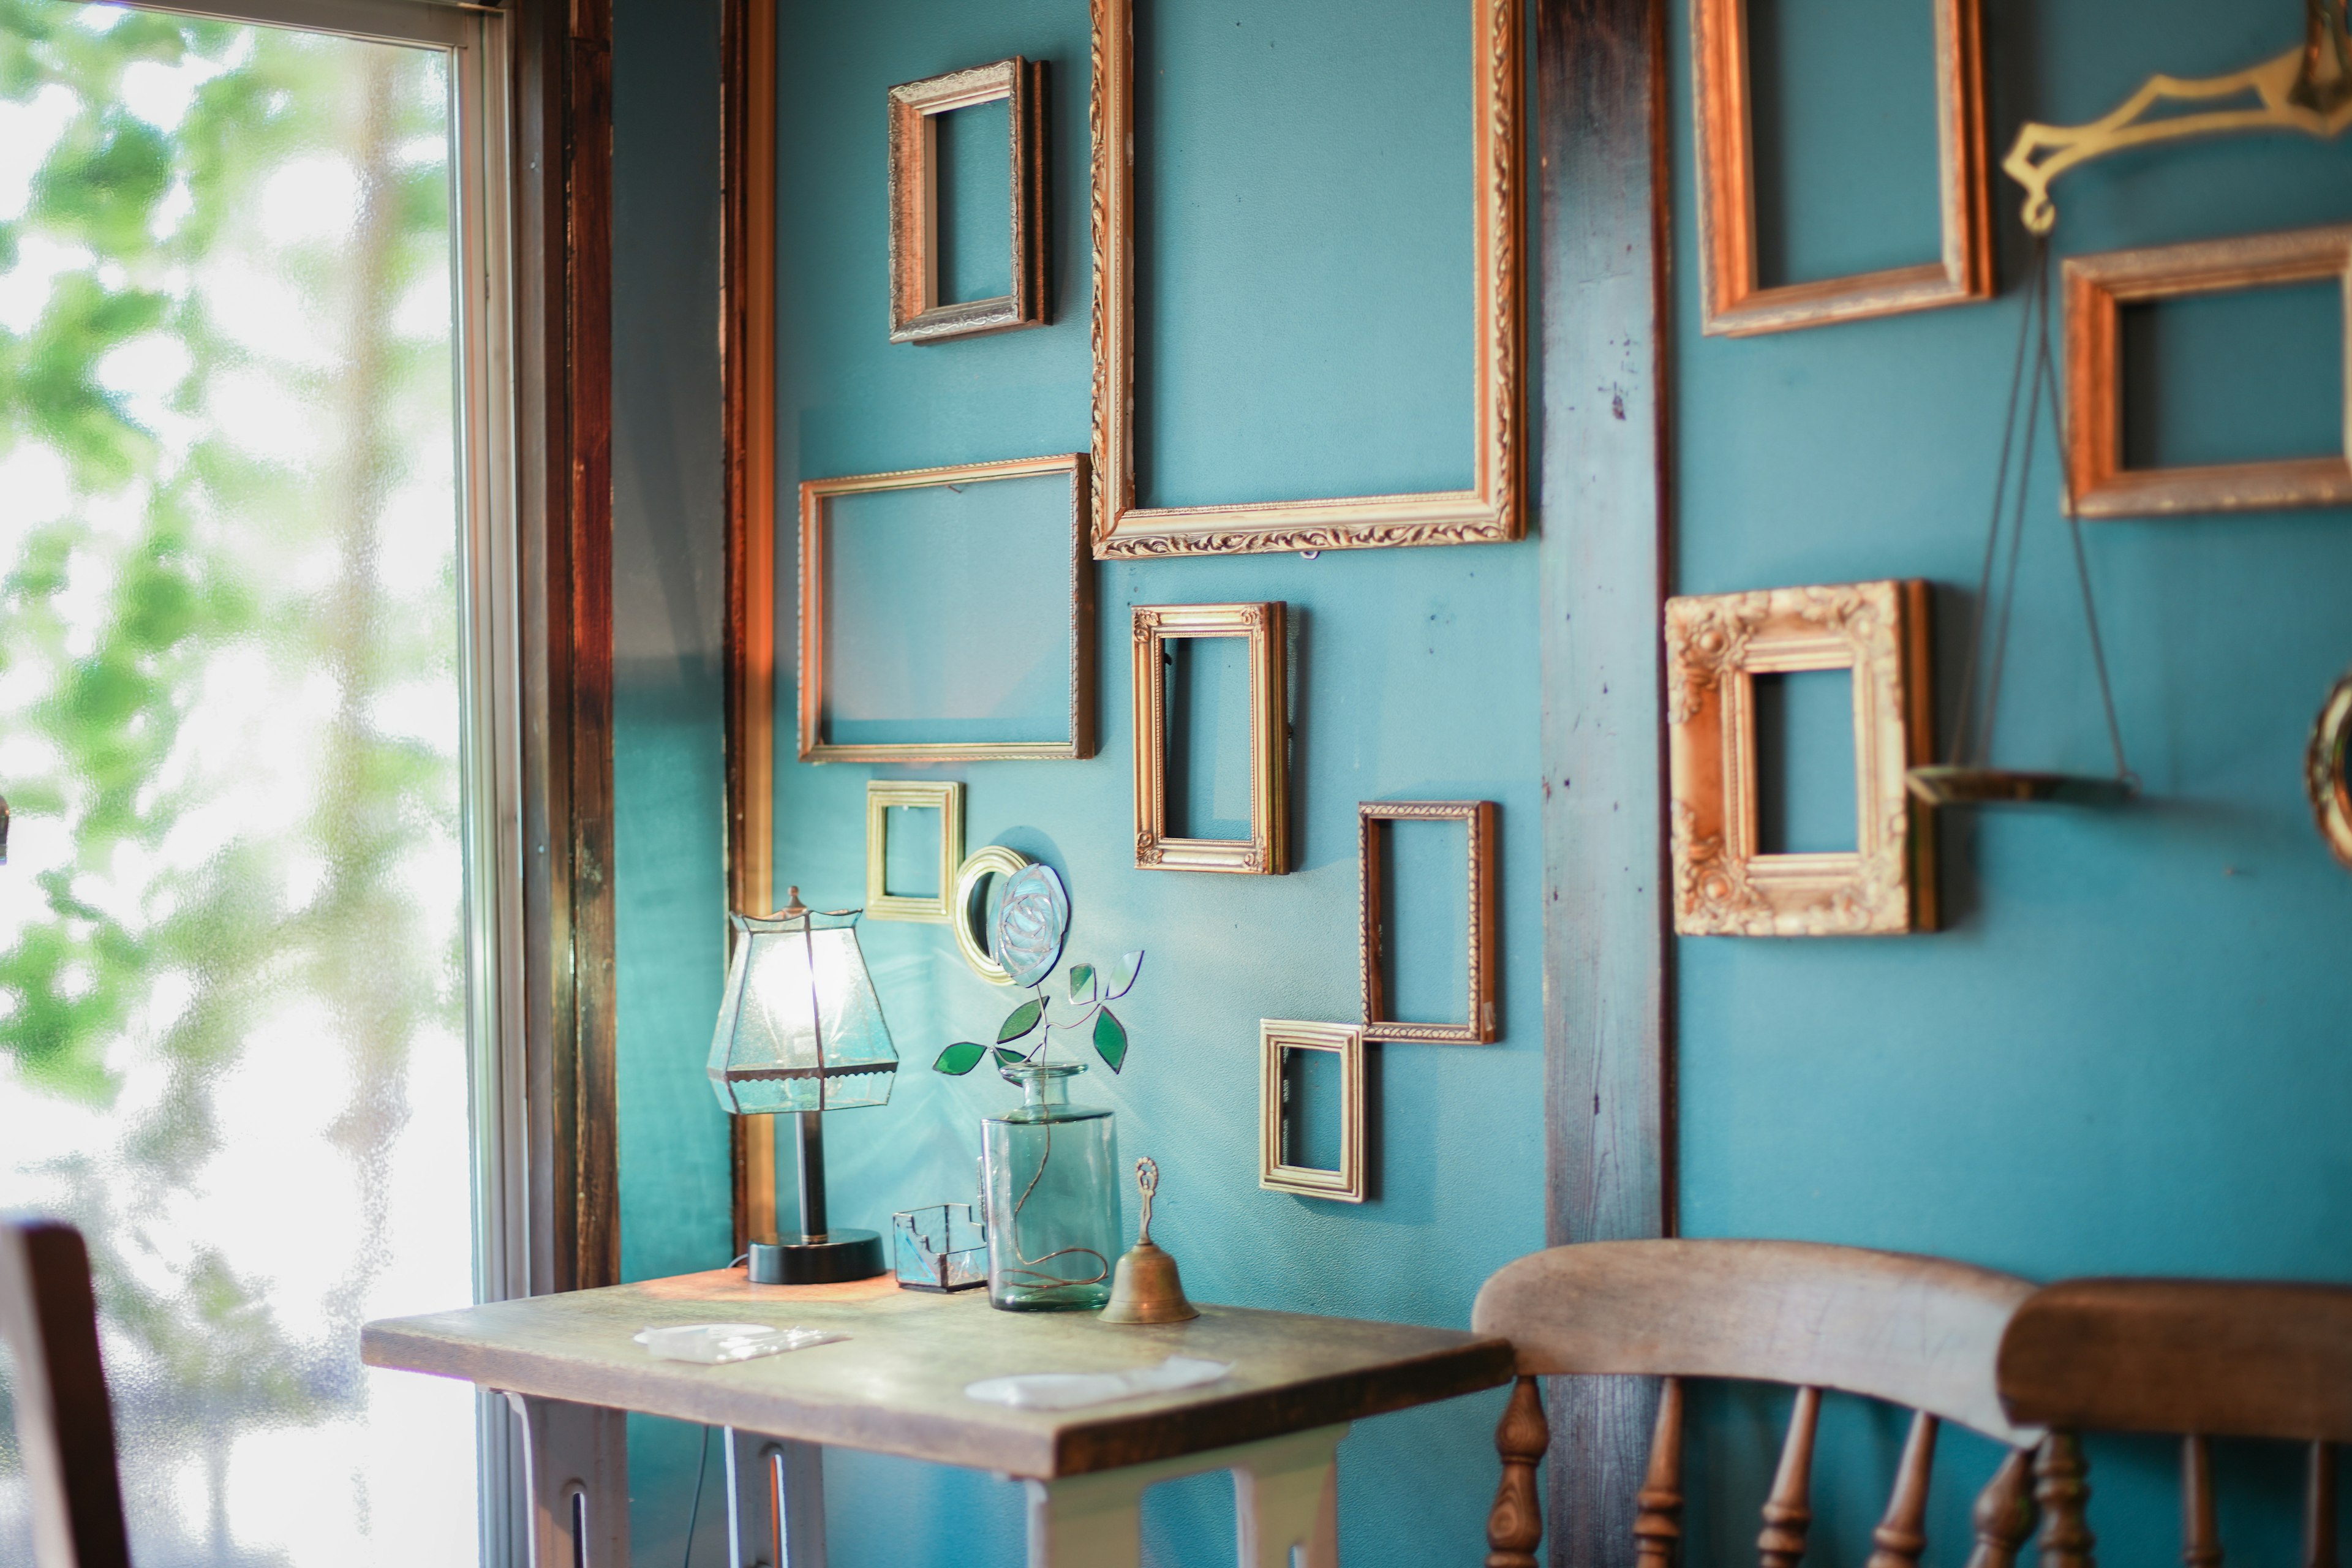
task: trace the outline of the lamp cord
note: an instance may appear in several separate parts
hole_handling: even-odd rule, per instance
[[[702,1428],[700,1447],[696,1479],[686,1534],[681,1568],[690,1568],[692,1550],[708,1467],[709,1450],[711,1428],[706,1424]]]

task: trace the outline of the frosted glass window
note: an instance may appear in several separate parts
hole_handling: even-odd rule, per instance
[[[439,51],[52,0],[14,0],[0,24],[0,780],[16,813],[0,899],[0,1205],[61,1215],[84,1229],[94,1261],[134,1556],[142,1564],[447,1564],[478,1560],[475,1398],[467,1385],[361,1368],[362,1321],[462,1304],[473,1297],[461,785],[449,56]],[[13,1447],[0,1448],[0,1563],[30,1559],[23,1480]]]

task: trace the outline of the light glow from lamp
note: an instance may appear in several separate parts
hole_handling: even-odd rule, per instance
[[[732,1114],[818,1112],[887,1103],[898,1060],[855,931],[857,911],[825,913],[801,909],[795,906],[770,918],[730,915],[737,937],[707,1071],[722,1107]]]

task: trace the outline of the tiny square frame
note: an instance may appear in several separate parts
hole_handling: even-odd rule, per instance
[[[1932,816],[1906,789],[1906,773],[1932,756],[1929,588],[1912,579],[1670,599],[1664,615],[1675,921],[1684,935],[1817,936],[1899,934],[1935,929],[1937,916]],[[1754,676],[1843,668],[1853,672],[1857,849],[1829,853],[1759,854]]]
[[[1752,335],[1990,300],[1996,290],[1985,136],[1985,104],[1979,0],[1934,0],[1940,255],[1931,261],[1857,275],[1763,287],[1759,277],[1747,0],[1692,0],[1693,69],[1705,335]]]
[[[2071,258],[2063,263],[2069,475],[2074,510],[2087,520],[2352,504],[2352,225],[2323,227]],[[2332,279],[2338,281],[2344,301],[2346,405],[2343,451],[2331,456],[2137,469],[2124,467],[2121,309],[2128,304]]]
[[[1045,64],[1014,58],[889,88],[889,203],[890,342],[920,343],[1039,325],[1046,322],[1045,250]],[[1011,292],[977,300],[941,302],[939,294],[937,226],[937,116],[1001,100],[1010,100]]]
[[[1442,1044],[1486,1044],[1499,1038],[1498,1000],[1497,805],[1487,801],[1360,802],[1360,956],[1366,1037],[1372,1040]],[[1389,824],[1400,821],[1459,821],[1465,823],[1467,844],[1467,1021],[1458,1024],[1402,1021],[1389,1017],[1381,910],[1384,892],[1380,871],[1379,842]]]
[[[1364,1203],[1368,1194],[1364,1080],[1365,1034],[1361,1026],[1318,1022],[1261,1020],[1261,1153],[1259,1184],[1265,1189],[1350,1203]],[[1341,1164],[1337,1171],[1286,1163],[1283,1159],[1284,1113],[1282,1057],[1285,1050],[1314,1050],[1338,1054],[1341,1064]]]
[[[929,763],[979,760],[1067,760],[1090,758],[1095,752],[1096,642],[1094,568],[1085,541],[1090,465],[1085,453],[805,480],[800,486],[798,758],[803,762]],[[1070,482],[1068,634],[1072,651],[1068,741],[833,743],[824,736],[826,666],[824,635],[829,607],[824,592],[828,502],[835,496],[885,490],[956,486],[1066,472]]]
[[[964,784],[959,782],[869,780],[866,786],[865,915],[873,920],[949,923],[953,920],[956,882],[964,858]],[[893,808],[936,809],[940,814],[940,893],[935,897],[902,896],[887,892],[888,811]]]
[[[1288,820],[1286,604],[1276,603],[1133,606],[1134,800],[1137,868],[1280,876],[1288,870]],[[1197,839],[1170,837],[1167,823],[1166,752],[1168,713],[1164,644],[1175,638],[1246,637],[1249,650],[1250,837],[1244,840]]]

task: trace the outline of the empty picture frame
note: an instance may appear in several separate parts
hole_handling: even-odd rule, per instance
[[[1892,4],[1933,4],[1941,254],[1932,261],[1863,274],[1765,287],[1759,279],[1747,0],[1691,0],[1704,333],[1710,335],[1752,335],[1989,300],[1996,289],[1985,140],[1979,0],[1884,0]]]
[[[1132,0],[1090,0],[1095,87],[1092,119],[1092,449],[1097,476],[1093,546],[1097,559],[1496,542],[1519,538],[1524,528],[1520,375],[1523,363],[1521,0],[1471,0],[1473,90],[1473,474],[1467,490],[1153,508],[1138,507],[1136,71]]]
[[[1017,57],[889,89],[889,197],[890,342],[920,343],[1045,323],[1046,238],[1044,64]],[[940,300],[937,134],[939,115],[998,100],[1010,100],[1010,293],[981,300],[952,301]]]
[[[2220,512],[2352,503],[2352,226],[2338,226],[2071,258],[2063,263],[2069,473],[2075,514],[2090,519]],[[2252,462],[2137,469],[2125,468],[2121,314],[2125,305],[2317,280],[2336,280],[2343,291],[2346,375],[2344,448],[2335,454]]]
[[[1002,846],[987,846],[969,856],[956,872],[950,901],[950,921],[959,951],[975,974],[992,984],[1012,985],[1013,975],[992,954],[992,922],[987,899],[982,896],[992,878],[1000,879],[1014,875],[1033,862],[1027,857]]]
[[[1371,1040],[1455,1044],[1489,1044],[1499,1037],[1498,1008],[1497,805],[1485,801],[1360,803],[1360,952],[1366,1037]],[[1466,990],[1468,1018],[1461,1023],[1412,1022],[1392,1017],[1389,978],[1398,934],[1384,929],[1381,841],[1393,822],[1463,822],[1467,843]]]
[[[1368,1193],[1364,1078],[1364,1031],[1359,1026],[1317,1022],[1264,1020],[1261,1024],[1261,1153],[1259,1183],[1262,1188],[1351,1203],[1364,1203]],[[1340,1069],[1340,1121],[1339,1163],[1337,1170],[1291,1163],[1289,1145],[1290,1121],[1285,1057],[1294,1051],[1330,1052],[1339,1056]]]
[[[1137,868],[1280,876],[1288,869],[1288,825],[1286,606],[1282,602],[1241,604],[1133,606],[1134,796]],[[1245,840],[1172,837],[1169,831],[1167,644],[1174,639],[1243,637],[1248,644],[1249,836]]]
[[[958,869],[963,864],[963,784],[957,782],[870,780],[866,786],[866,864],[865,913],[869,920],[944,922],[951,921]],[[932,809],[940,813],[937,894],[907,896],[892,894],[887,889],[889,813],[892,808]]]
[[[1906,788],[1906,772],[1931,757],[1933,720],[1927,584],[1910,580],[1673,598],[1664,614],[1675,930],[1684,935],[1811,936],[1896,934],[1934,929],[1937,916],[1931,816]],[[1760,854],[1754,676],[1823,669],[1851,670],[1856,825],[1853,852]]]
[[[934,763],[952,761],[1083,759],[1095,750],[1094,571],[1083,542],[1089,467],[1084,454],[1069,455],[804,481],[800,490],[798,757],[803,762]],[[1052,537],[1034,541],[1037,574],[1014,578],[1019,602],[981,598],[970,585],[971,566],[1010,549],[1002,518],[930,550],[908,547],[890,550],[865,575],[887,591],[930,595],[920,609],[885,625],[835,625],[837,590],[829,578],[841,552],[833,540],[837,501],[892,491],[931,491],[963,499],[971,489],[998,481],[1064,476],[1068,492],[1037,521]],[[1052,719],[1039,721],[1037,734],[1015,739],[974,738],[982,725],[940,713],[865,714],[856,721],[890,737],[853,739],[838,734],[833,699],[845,676],[835,666],[851,656],[833,645],[855,632],[866,668],[845,672],[852,685],[890,662],[897,689],[878,698],[903,700],[912,691],[929,703],[947,693],[992,701],[1040,679],[1037,665],[1003,657],[995,641],[1002,628],[1050,628],[1066,651],[1066,690],[1059,664],[1050,670]],[[972,616],[968,643],[946,658],[917,663],[917,630],[938,636],[942,603]],[[928,724],[941,731],[930,738],[913,735]]]

